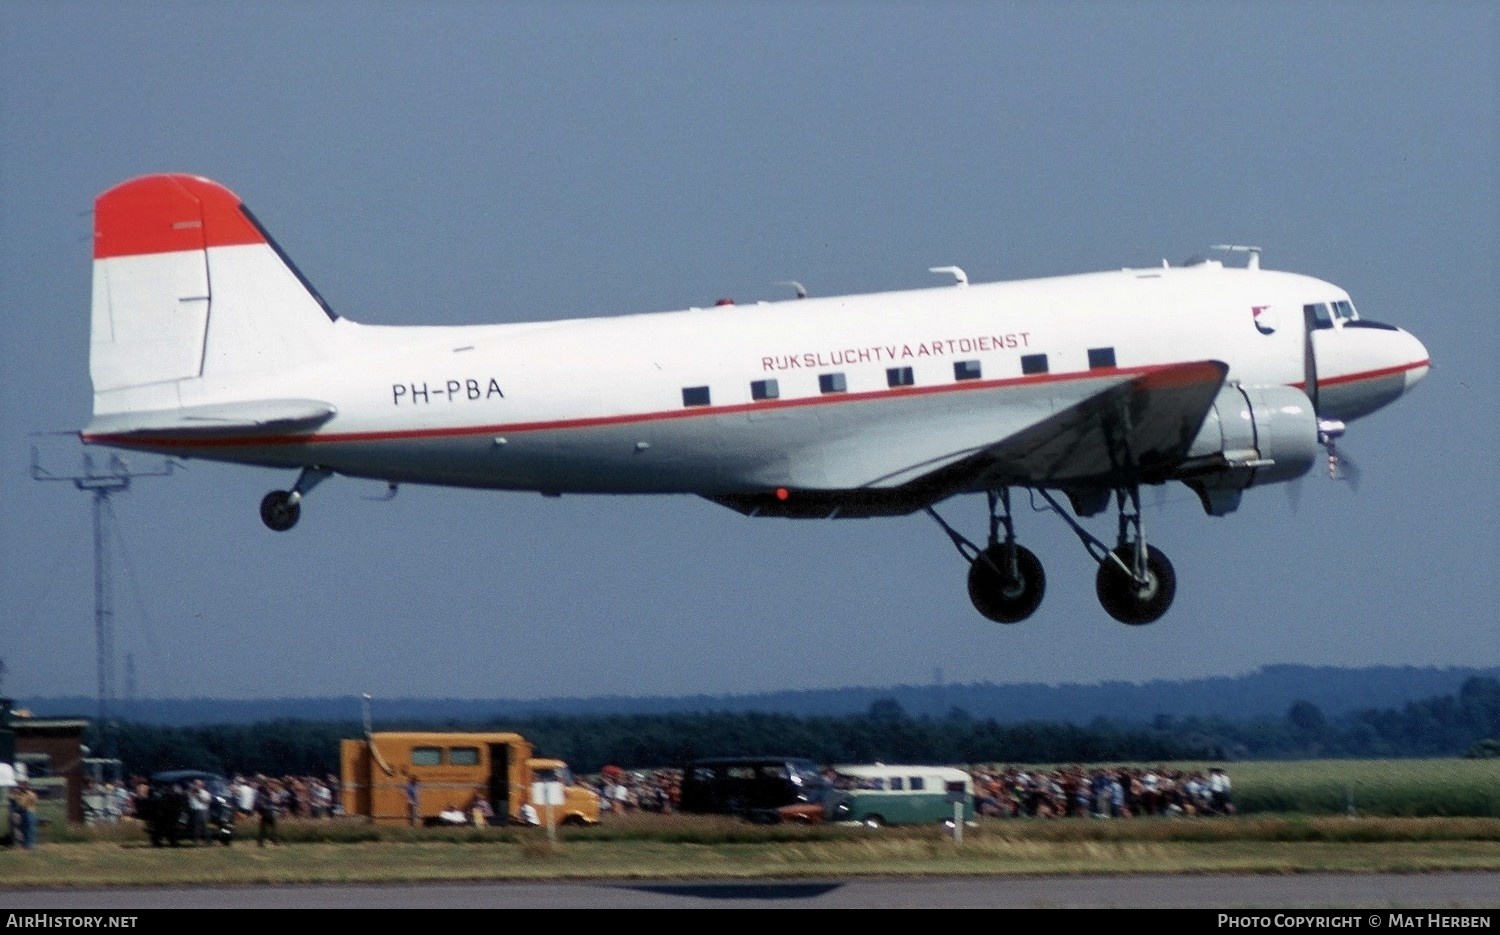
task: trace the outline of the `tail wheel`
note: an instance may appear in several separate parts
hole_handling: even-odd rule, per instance
[[[988,619],[1005,624],[1020,622],[1033,614],[1042,601],[1045,591],[1045,574],[1038,558],[1028,549],[1016,544],[994,543],[971,562],[968,578],[969,595],[976,609]],[[1014,549],[1014,569],[1007,554],[1009,547]]]
[[[1144,580],[1138,581],[1111,558],[1100,561],[1096,579],[1096,592],[1101,605],[1111,617],[1128,625],[1142,625],[1154,622],[1167,612],[1175,596],[1175,570],[1163,552],[1148,544]],[[1136,554],[1135,545],[1124,545],[1113,550],[1111,554],[1129,567],[1133,567]]]
[[[290,491],[270,491],[262,500],[260,506],[260,515],[265,525],[270,529],[277,532],[286,531],[295,526],[300,517],[300,504],[292,501]]]

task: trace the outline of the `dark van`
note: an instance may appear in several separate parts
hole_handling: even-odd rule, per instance
[[[691,761],[684,766],[680,798],[681,811],[692,814],[723,814],[739,816],[751,821],[768,824],[781,822],[814,823],[823,821],[831,787],[813,760],[797,757],[769,756],[708,758]]]
[[[190,811],[187,795],[195,781],[203,781],[211,797],[206,817],[208,840],[217,841],[227,846],[231,844],[234,836],[234,816],[228,780],[217,774],[195,770],[173,770],[151,774],[148,798],[136,801],[136,813],[143,823],[153,846],[162,846],[163,842],[175,847],[183,840],[192,840]]]

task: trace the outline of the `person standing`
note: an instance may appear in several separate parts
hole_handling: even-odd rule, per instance
[[[418,779],[412,775],[408,775],[408,780],[405,786],[405,793],[409,822],[412,827],[417,827],[421,824],[420,801],[420,789]]]
[[[1232,784],[1229,778],[1222,768],[1214,767],[1210,771],[1208,783],[1211,807],[1213,814],[1226,815],[1232,814],[1234,809],[1231,797]]]
[[[268,840],[277,845],[281,844],[277,822],[282,797],[270,781],[262,782],[255,797],[255,807],[260,820],[257,846],[264,847]]]
[[[36,846],[37,826],[37,809],[39,798],[28,782],[23,780],[16,787],[11,796],[11,802],[13,833],[23,849],[30,850]]]
[[[256,789],[244,776],[236,775],[232,790],[235,811],[239,817],[249,818],[255,811]]]
[[[194,781],[188,793],[188,803],[190,818],[190,836],[197,844],[206,844],[208,840],[208,818],[211,796],[203,780],[199,779]]]

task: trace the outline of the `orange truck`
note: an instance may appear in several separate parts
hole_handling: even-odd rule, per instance
[[[563,760],[536,757],[531,743],[517,733],[460,732],[373,732],[360,739],[344,739],[341,743],[342,804],[346,815],[363,816],[377,823],[419,823],[425,825],[455,823],[460,814],[465,823],[524,823],[523,805],[532,805],[539,822],[551,825],[590,825],[599,823],[601,810],[598,793],[575,783],[568,765]],[[413,789],[417,803],[414,810],[409,803]]]

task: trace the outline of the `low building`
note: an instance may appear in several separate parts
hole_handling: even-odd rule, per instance
[[[41,799],[37,817],[44,823],[62,821],[82,823],[84,819],[83,794],[85,782],[84,761],[88,751],[83,741],[91,721],[82,717],[31,717],[22,712],[10,711],[7,728],[14,734],[14,761],[25,766],[30,783]]]

